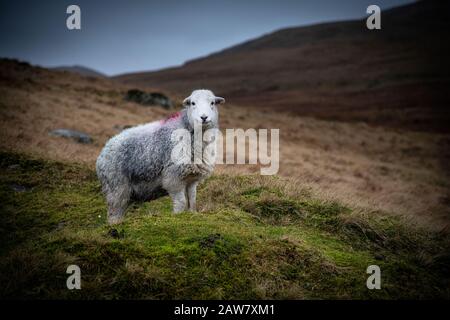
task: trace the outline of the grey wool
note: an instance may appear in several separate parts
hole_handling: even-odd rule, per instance
[[[123,220],[126,210],[132,201],[145,201],[154,199],[166,194],[170,195],[175,213],[187,210],[196,211],[196,191],[198,183],[210,175],[214,169],[214,162],[201,152],[200,161],[177,161],[173,151],[180,143],[175,137],[177,132],[186,132],[190,139],[186,139],[183,143],[188,143],[190,152],[195,153],[194,140],[194,128],[199,128],[203,132],[218,128],[218,114],[217,105],[224,103],[224,99],[216,96],[209,90],[202,89],[193,91],[183,102],[184,109],[166,119],[130,128],[111,138],[105,145],[96,162],[96,170],[107,204],[107,215],[109,224],[117,224]],[[202,147],[211,142],[211,140],[202,143]]]

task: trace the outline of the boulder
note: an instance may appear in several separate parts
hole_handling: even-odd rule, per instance
[[[93,140],[89,135],[82,132],[77,131],[68,129],[57,129],[50,132],[49,131],[49,135],[63,137],[72,139],[80,143],[87,144],[89,144],[93,142]]]
[[[25,192],[29,190],[29,188],[25,186],[17,184],[11,184],[10,187],[13,191],[21,193],[21,192]]]
[[[137,103],[146,106],[153,106],[157,105],[161,106],[166,109],[169,109],[173,107],[172,101],[165,95],[161,93],[155,92],[148,93],[137,89],[128,90],[125,96],[125,100]]]
[[[131,125],[114,125],[113,128],[115,130],[119,132],[120,132],[129,128],[134,127]]]

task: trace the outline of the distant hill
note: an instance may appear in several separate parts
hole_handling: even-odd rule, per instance
[[[75,65],[73,66],[63,66],[52,68],[53,70],[66,71],[75,73],[86,76],[97,77],[107,77],[106,75],[101,73],[97,71],[86,67]]]
[[[347,21],[284,29],[201,58],[189,61],[182,66],[154,72],[144,72],[121,75],[114,78],[127,84],[156,87],[186,96],[193,88],[207,87],[226,97],[229,102],[251,107],[267,108],[330,119],[349,121],[365,121],[376,124],[407,127],[420,130],[450,131],[448,107],[450,100],[446,92],[450,84],[449,69],[450,45],[448,40],[450,15],[450,6],[449,2],[421,1],[416,3],[388,10],[382,12],[382,30],[367,30],[365,20]]]

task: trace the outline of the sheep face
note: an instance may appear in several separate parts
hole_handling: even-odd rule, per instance
[[[221,97],[217,97],[209,90],[196,90],[191,93],[191,95],[184,100],[183,104],[186,108],[189,121],[191,126],[194,127],[201,125],[203,129],[217,127],[218,119],[218,114],[217,105],[224,103],[225,99]]]

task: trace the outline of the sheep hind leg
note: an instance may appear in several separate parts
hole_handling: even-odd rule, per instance
[[[183,187],[183,190],[173,192],[169,192],[170,197],[171,196],[173,203],[173,211],[174,213],[178,213],[184,211],[186,208],[187,203],[185,190]]]
[[[122,222],[130,200],[131,191],[129,187],[121,187],[121,188],[112,193],[108,197],[108,207],[107,218],[110,225],[118,224]]]
[[[188,199],[188,203],[189,211],[194,212],[196,211],[196,200],[197,188],[198,182],[195,182],[190,184],[186,187],[186,191]]]

